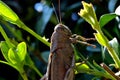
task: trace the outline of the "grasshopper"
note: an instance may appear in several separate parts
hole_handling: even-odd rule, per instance
[[[72,45],[74,43],[78,42],[91,46],[95,47],[95,46],[86,42],[82,42],[85,41],[86,39],[86,41],[89,40],[94,40],[93,38],[89,38],[87,39],[80,36],[80,37],[78,35],[72,35],[71,30],[66,26],[61,23],[60,23],[56,25],[54,29],[54,31],[51,37],[51,41],[50,52],[48,64],[47,71],[45,75],[41,80],[73,80],[74,78],[74,69],[73,71],[75,62],[74,55],[74,51]],[[83,40],[83,41],[79,41],[80,38]]]
[[[74,73],[73,69],[75,61],[74,58],[74,53],[71,43],[71,39],[69,38],[73,35],[72,34],[69,28],[66,26],[60,23],[61,24],[56,25],[53,33],[51,37],[51,41],[50,52],[48,66],[46,74],[43,78],[45,78],[40,80],[68,80],[69,77],[69,80],[73,80]]]
[[[93,40],[93,38],[87,39],[77,35],[72,35],[72,33],[70,29],[68,27],[61,23],[60,23],[56,25],[54,29],[54,31],[51,37],[51,41],[50,52],[48,62],[47,71],[45,75],[40,79],[43,80],[74,80],[74,66],[75,62],[74,55],[74,51],[72,45],[74,43],[78,42],[88,45],[93,46],[95,46],[86,42],[82,42],[84,41],[91,40]],[[82,41],[78,41],[81,40],[82,40]]]

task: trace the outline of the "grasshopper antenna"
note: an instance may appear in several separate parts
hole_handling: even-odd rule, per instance
[[[61,15],[60,4],[60,0],[58,0],[58,11],[59,17],[58,17],[54,4],[53,5],[52,0],[51,1],[51,3],[56,16],[58,23],[62,23],[61,19]]]
[[[53,0],[50,0],[50,4],[52,5],[54,13],[55,13],[56,18],[58,22],[59,24],[60,22],[60,21],[57,14],[55,7],[52,1]]]
[[[57,14],[54,4],[52,2],[53,9],[55,13],[58,23],[60,23],[60,21],[57,15]]]
[[[62,23],[61,20],[61,13],[60,4],[60,0],[58,0],[59,2],[58,1],[59,5],[58,3],[59,13],[60,23]]]

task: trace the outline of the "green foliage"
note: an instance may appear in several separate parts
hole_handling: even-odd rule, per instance
[[[24,73],[24,67],[23,69],[24,65],[27,65],[32,68],[37,72],[39,76],[43,76],[41,74],[34,65],[33,61],[31,60],[27,53],[27,50],[26,43],[24,42],[19,43],[16,47],[9,47],[7,43],[4,41],[5,42],[1,42],[0,46],[2,53],[5,58],[7,62],[3,61],[0,61],[1,63],[5,63],[5,64],[9,65],[17,70],[18,70],[21,75],[21,76],[25,76],[22,78],[25,79],[28,77],[23,75],[27,75],[25,74],[21,74]]]
[[[6,4],[1,1],[0,2],[0,9],[1,7],[0,14],[1,18],[12,23],[17,25],[18,27],[23,29],[24,30],[25,30],[31,34],[42,42],[48,46],[49,46],[49,43],[47,41],[37,34],[23,23],[18,17]]]
[[[3,61],[0,61],[1,63],[5,63],[5,64],[9,65],[17,70],[20,74],[24,80],[28,80],[28,79],[24,70],[24,65],[27,65],[32,68],[37,72],[40,77],[42,77],[42,75],[34,65],[33,61],[30,58],[27,53],[27,50],[26,43],[24,42],[19,43],[17,46],[15,44],[11,43],[5,32],[2,27],[1,25],[0,27],[0,31],[3,36],[4,37],[6,41],[0,43],[1,46],[0,47],[3,55],[7,62]],[[22,23],[24,22],[21,22],[17,15],[4,3],[1,0],[0,3],[0,9],[1,7],[0,15],[2,19],[10,22],[19,26],[20,28],[22,24],[23,28],[24,26],[23,30],[24,29],[32,34],[34,35],[32,36],[35,36],[39,38],[39,40],[40,40],[47,45],[49,45],[49,43],[44,39],[40,36],[34,32],[29,28]]]
[[[101,15],[100,22],[98,22],[95,16],[96,16],[94,9],[93,9],[91,4],[88,4],[84,2],[82,2],[84,7],[84,9],[81,9],[79,15],[84,19],[91,25],[94,30],[96,30],[97,33],[94,33],[96,39],[102,46],[106,47],[106,48],[111,56],[115,63],[115,67],[119,69],[120,69],[120,60],[118,54],[115,52],[118,52],[114,50],[116,50],[114,45],[114,49],[112,45],[112,48],[111,45],[110,45],[108,40],[104,34],[103,33],[100,27],[102,27],[118,15],[114,13],[115,14],[106,14],[102,16]],[[109,71],[109,69],[103,67],[106,71],[107,72],[110,74],[111,74],[113,73]],[[117,79],[116,76],[112,75],[110,76],[112,76]],[[92,11],[93,14],[90,14],[92,13],[88,11]],[[110,78],[113,80],[115,79]],[[95,22],[94,24],[92,23]],[[92,9],[94,10],[91,10]],[[85,15],[87,16],[84,16]],[[96,66],[96,63],[95,64]]]
[[[1,1],[0,2],[0,10],[1,8],[0,13],[0,17],[4,19],[5,20],[10,21],[12,23],[16,23],[18,19],[18,17],[6,4]]]
[[[101,28],[104,26],[106,25],[104,24],[106,24],[110,21],[116,17],[118,16],[114,13],[110,13],[112,14],[105,14],[100,17],[99,23]]]
[[[18,70],[21,75],[22,76],[23,76],[22,73],[24,73],[24,69],[23,69],[25,57],[27,52],[26,51],[26,44],[23,42],[19,44],[18,45],[16,49],[14,48],[16,47],[9,47],[7,43],[4,41],[5,42],[1,42],[1,49],[2,53],[7,61],[8,62],[2,61],[0,61],[2,63],[8,64],[9,65],[17,70]],[[23,77],[23,78],[27,80],[27,76]],[[25,73],[24,75],[26,75]]]

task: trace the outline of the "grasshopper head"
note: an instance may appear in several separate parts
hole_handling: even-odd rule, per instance
[[[54,29],[54,31],[55,31],[61,34],[62,35],[63,34],[64,35],[71,36],[72,34],[70,29],[66,26],[60,23],[56,25]]]

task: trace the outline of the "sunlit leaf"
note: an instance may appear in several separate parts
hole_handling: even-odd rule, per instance
[[[22,61],[26,59],[25,58],[27,53],[26,43],[24,42],[22,42],[18,44],[17,49],[17,55],[18,55],[20,60]]]
[[[13,10],[9,8],[6,4],[1,1],[0,2],[0,18],[1,18],[14,24],[15,24],[20,28],[21,28],[26,31],[33,35],[35,37],[48,46],[50,46],[49,42],[48,42],[43,39],[42,38],[41,36],[37,34],[23,23],[16,14],[16,13],[12,11]],[[48,12],[47,10],[46,13],[46,14],[44,15],[45,17]],[[50,18],[50,17],[49,16],[49,18]],[[43,23],[42,22],[42,24],[43,24]],[[44,27],[45,27],[45,26],[44,25]],[[43,30],[42,29],[42,31],[43,31]]]
[[[112,14],[105,14],[101,16],[99,21],[100,27],[103,27],[105,25],[117,16],[115,13],[110,13]]]
[[[92,28],[96,30],[97,29],[99,29],[99,26],[95,26],[98,25],[97,17],[96,16],[95,11],[92,4],[91,3],[89,4],[83,1],[82,0],[83,10],[82,8],[78,14],[89,23],[92,27]]]
[[[13,23],[17,21],[19,19],[17,15],[8,7],[5,3],[0,0],[0,17],[1,17],[5,20],[9,21]]]
[[[19,58],[15,51],[11,48],[10,48],[8,52],[8,57],[12,64],[16,64],[20,62],[19,59]]]
[[[5,41],[2,41],[0,44],[0,49],[1,47],[2,54],[7,61],[9,62],[8,55],[8,53],[9,47]]]
[[[83,69],[84,68],[89,69],[89,66],[87,64],[83,63],[76,63],[76,65],[78,68],[79,69]]]
[[[89,66],[87,64],[81,63],[77,63],[75,64],[76,66],[75,70],[76,68],[75,74],[80,73],[78,72],[82,72],[82,70],[89,70]]]

